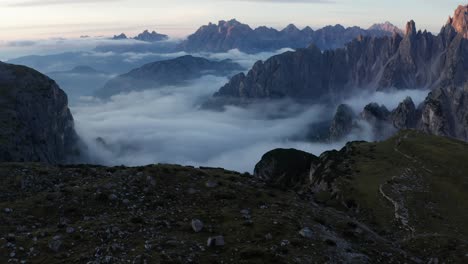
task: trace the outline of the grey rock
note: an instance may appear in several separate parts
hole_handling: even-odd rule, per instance
[[[63,242],[61,236],[55,236],[48,242],[48,246],[53,252],[57,253],[61,251],[63,244]]]
[[[166,36],[168,35],[160,34],[154,31],[150,32],[147,30],[144,31],[134,38],[134,39],[147,42],[156,42],[166,40],[170,37]]]
[[[309,239],[313,238],[314,235],[312,230],[310,228],[306,227],[302,229],[299,232],[300,235],[305,238]]]
[[[110,194],[108,197],[109,200],[112,201],[116,201],[118,198],[119,197],[115,194]]]
[[[197,232],[201,232],[204,226],[203,222],[201,220],[197,219],[193,219],[191,222],[191,226],[194,232],[199,233]]]
[[[223,236],[220,235],[220,236],[209,237],[207,242],[207,246],[210,247],[221,247],[225,245],[225,241]]]
[[[413,101],[410,97],[407,97],[404,101],[400,103],[396,109],[392,111],[391,115],[391,119],[394,127],[398,129],[408,129],[415,128],[417,124],[418,113],[415,105]]]
[[[374,137],[378,140],[385,139],[392,135],[397,131],[391,124],[391,113],[384,105],[380,105],[380,106],[376,103],[369,103],[360,114],[360,119],[365,121],[371,126]]]
[[[114,35],[112,38],[112,40],[120,40],[127,39],[127,36],[123,33],[119,34],[121,35]]]
[[[350,134],[355,126],[354,124],[356,117],[354,112],[349,105],[342,104],[338,106],[338,107],[329,130],[330,140],[334,141],[339,140]]]
[[[216,188],[218,186],[218,182],[211,180],[210,180],[206,182],[205,185],[207,188]]]
[[[74,128],[74,121],[69,109],[66,95],[53,80],[34,70],[23,66],[8,64],[0,62],[0,124],[0,162],[43,162],[53,164],[72,162],[79,154],[78,146],[79,140]]]
[[[309,153],[293,149],[275,149],[263,155],[262,159],[256,164],[254,172],[254,177],[262,180],[271,186],[283,189],[298,188],[302,186],[308,181],[310,168],[312,164],[318,161],[317,157]]]
[[[468,141],[468,105],[465,103],[468,99],[468,86],[462,87],[464,88],[448,86],[443,88],[437,89],[431,92],[420,107],[421,114],[418,125],[418,129],[431,134],[442,136],[446,136]]]
[[[455,10],[454,15],[453,17],[449,17],[449,21],[446,23],[453,27],[459,33],[465,38],[468,38],[468,5],[459,5],[457,9]]]

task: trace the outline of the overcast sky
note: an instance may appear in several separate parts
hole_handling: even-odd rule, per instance
[[[446,21],[458,4],[466,4],[466,2],[454,0],[267,0],[0,0],[0,40],[37,39],[56,37],[77,37],[81,35],[109,35],[122,32],[132,34],[147,28],[173,36],[182,37],[192,32],[202,24],[234,18],[254,26],[265,25],[280,28],[291,22],[301,27],[309,25],[315,28],[330,24],[356,25],[368,28],[372,23],[389,21],[401,27],[410,19],[414,19],[419,28],[437,32]]]

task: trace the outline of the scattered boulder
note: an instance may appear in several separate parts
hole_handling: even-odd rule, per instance
[[[219,184],[215,181],[210,180],[206,182],[205,185],[207,188],[216,188],[218,185]]]
[[[199,232],[203,229],[204,225],[202,221],[198,219],[193,219],[191,222],[191,224],[193,231],[197,233]]]
[[[313,232],[310,228],[306,227],[302,229],[299,232],[300,235],[305,238],[310,239],[313,237]]]
[[[225,245],[225,242],[224,237],[220,235],[221,236],[210,237],[208,238],[207,245],[209,247],[220,247]]]
[[[48,245],[49,249],[56,253],[60,252],[60,251],[62,248],[63,244],[62,237],[60,236],[55,236],[49,241]]]

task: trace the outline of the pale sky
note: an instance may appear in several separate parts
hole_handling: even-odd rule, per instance
[[[27,40],[60,37],[73,38],[82,35],[98,36],[103,35],[107,36],[123,32],[132,35],[145,29],[155,30],[176,37],[184,37],[206,23],[235,18],[254,27],[262,25],[281,28],[292,22],[301,28],[307,25],[315,28],[338,23],[348,26],[356,25],[366,28],[376,22],[389,21],[402,28],[407,20],[414,19],[418,28],[438,32],[449,16],[459,4],[468,4],[468,1],[446,0],[164,0],[4,0],[0,0],[0,40]]]

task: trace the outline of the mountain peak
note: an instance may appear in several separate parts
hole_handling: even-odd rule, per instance
[[[118,40],[127,39],[127,38],[126,34],[122,33],[119,35],[114,35],[112,39],[114,40]]]
[[[229,21],[222,20],[218,22],[218,26],[221,27],[232,27],[241,25],[243,24],[239,22],[239,21],[234,18],[235,19],[227,20]]]
[[[144,30],[144,31],[134,38],[134,39],[147,42],[155,42],[165,40],[169,39],[168,38],[168,36],[163,34],[160,34],[155,31],[149,32],[149,30]]]
[[[289,24],[289,25],[285,27],[282,31],[289,32],[301,31],[293,24]]]
[[[385,23],[377,23],[372,25],[368,30],[377,30],[384,31],[392,33],[397,32],[395,33],[402,34],[403,36],[403,31],[399,28],[390,22],[388,21],[383,22]]]
[[[412,21],[407,22],[406,27],[406,36],[412,36],[416,35],[417,31],[416,30],[416,25],[414,21],[415,20],[410,20]]]
[[[449,17],[447,24],[450,24],[458,33],[462,34],[464,38],[468,38],[468,5],[459,5],[455,11],[453,17]]]

